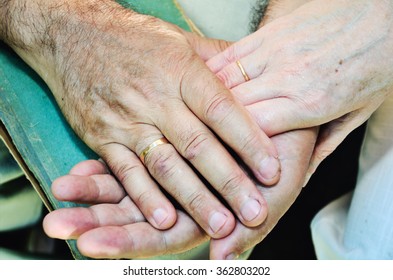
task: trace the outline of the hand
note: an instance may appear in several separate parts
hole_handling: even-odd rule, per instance
[[[317,128],[310,129],[296,130],[274,136],[272,139],[276,146],[280,155],[280,159],[282,166],[282,170],[280,182],[273,188],[265,187],[259,187],[260,192],[264,195],[268,205],[269,211],[267,218],[263,224],[257,227],[244,227],[241,223],[237,222],[235,229],[229,236],[221,239],[212,239],[210,247],[210,259],[234,259],[263,240],[271,231],[297,198],[303,187],[307,184],[308,178],[306,174],[309,167],[311,156],[314,148],[317,135]]]
[[[243,103],[254,109],[253,115],[265,132],[271,135],[295,129],[322,125],[317,146],[314,153],[310,173],[314,171],[320,162],[332,152],[350,132],[366,121],[385,99],[392,88],[393,63],[390,61],[393,54],[393,23],[392,19],[393,5],[391,1],[344,1],[340,0],[328,1],[316,0],[305,4],[288,15],[277,14],[281,17],[265,25],[255,33],[234,44],[222,53],[209,60],[207,64],[236,96]],[[244,84],[244,79],[236,63],[237,59],[241,62],[251,80]]]
[[[107,215],[105,208],[111,208],[110,204],[98,205],[88,210],[82,208],[57,210],[48,215],[44,223],[45,230],[50,236],[65,239],[78,238],[78,247],[83,254],[95,258],[128,258],[151,257],[168,253],[180,252],[205,241],[203,232],[194,228],[193,234],[175,234],[176,230],[186,230],[193,227],[185,215],[183,220],[178,220],[174,228],[167,231],[158,231],[133,217],[122,223],[116,222],[115,215]],[[226,258],[233,258],[259,242],[266,236],[294,201],[301,188],[307,182],[304,176],[316,136],[315,130],[290,132],[274,138],[283,150],[281,154],[288,168],[282,172],[287,175],[282,178],[279,185],[272,189],[260,187],[261,191],[266,193],[271,207],[267,221],[260,228],[248,229],[238,223],[234,232],[228,238],[220,240],[213,240],[211,244],[211,257],[219,259]],[[112,185],[111,190],[119,186],[116,180],[110,176],[94,176],[94,171],[81,172],[85,177],[73,177],[74,175],[64,177],[55,182],[53,190],[56,197],[61,200],[79,200],[97,203],[109,202],[116,203],[126,194],[120,191],[120,197],[112,201],[108,198],[104,201],[94,194],[104,194],[108,191],[99,190]],[[202,39],[190,36],[190,42],[201,57],[205,60],[227,46],[226,42]],[[145,234],[156,236],[151,243],[146,245]],[[72,174],[85,165],[91,164],[95,162],[86,162],[74,168]],[[130,203],[131,209],[127,211],[133,213],[136,207]],[[99,183],[108,177],[106,185]],[[101,216],[105,217],[105,221],[99,223],[95,221],[102,220]],[[89,185],[89,189],[78,184]],[[101,172],[107,172],[105,168],[101,168]],[[99,206],[103,211],[95,211]],[[79,192],[84,189],[85,195]],[[83,210],[88,214],[82,215]],[[161,245],[166,244],[165,250]],[[109,221],[112,216],[114,222]],[[172,234],[178,238],[171,238]]]
[[[19,10],[15,9],[12,26],[20,36],[18,43],[8,42],[28,64],[36,70],[49,86],[68,121],[82,139],[103,158],[147,220],[156,228],[168,230],[176,221],[175,209],[161,191],[158,184],[174,197],[209,235],[216,238],[227,236],[233,229],[235,220],[232,214],[206,187],[188,163],[211,184],[226,201],[241,222],[248,226],[257,226],[263,222],[267,214],[266,203],[253,182],[246,175],[221,142],[221,140],[238,154],[251,169],[258,180],[268,185],[278,182],[280,168],[275,147],[241,105],[210,71],[192,49],[185,34],[177,27],[151,17],[137,14],[124,8],[112,1],[62,1],[55,4],[48,0],[24,1]],[[171,144],[159,145],[147,155],[143,165],[138,157],[151,143],[165,136]],[[17,17],[27,19],[18,28]],[[29,25],[31,17],[35,21]]]
[[[207,241],[207,237],[202,229],[186,215],[182,211],[178,211],[178,219],[172,228],[162,231],[156,229],[144,221],[144,217],[113,176],[109,174],[105,165],[98,161],[86,161],[75,166],[70,173],[54,182],[52,190],[57,200],[73,201],[94,204],[88,208],[64,208],[56,210],[47,215],[44,220],[44,230],[50,237],[64,239],[77,239],[77,247],[83,255],[94,258],[144,258],[184,252]],[[214,259],[234,258],[260,242],[273,228],[294,201],[305,183],[305,175],[315,142],[316,136],[316,129],[308,129],[288,132],[272,138],[278,149],[283,168],[280,182],[273,188],[259,186],[259,190],[266,197],[269,208],[269,214],[266,221],[260,227],[248,228],[238,222],[234,231],[226,238],[212,240],[210,257]],[[144,237],[149,236],[149,241]]]
[[[113,175],[109,173],[106,164],[96,160],[88,160],[78,164],[70,171],[69,175],[63,176],[54,182],[52,190],[55,197],[60,200],[94,204],[87,208],[81,207],[57,209],[46,216],[43,222],[43,226],[46,233],[53,238],[68,239],[77,239],[77,247],[83,255],[95,258],[144,258],[185,252],[207,241],[209,236],[187,215],[181,211],[177,211],[178,218],[174,226],[166,230],[158,230],[148,223],[138,208],[133,202]]]

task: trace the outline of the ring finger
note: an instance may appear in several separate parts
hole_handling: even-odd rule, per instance
[[[157,133],[149,133],[145,130],[139,134],[143,140],[136,145],[135,150],[140,156],[151,175],[195,220],[211,237],[218,238],[226,236],[232,231],[235,223],[235,219],[231,213],[207,188],[191,167],[186,163],[173,146],[162,137],[158,137]],[[142,193],[146,193],[149,198],[150,191],[140,189],[136,192]],[[136,203],[143,204],[140,198]]]

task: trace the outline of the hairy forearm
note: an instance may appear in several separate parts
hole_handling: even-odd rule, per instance
[[[119,12],[123,13],[122,18],[124,18],[125,10],[113,0],[86,0],[82,1],[70,0],[61,0],[57,1],[43,0],[0,0],[0,39],[4,41],[16,50],[43,51],[48,50],[53,51],[57,44],[67,40],[76,35],[81,35],[84,25],[100,25],[104,26],[104,22],[109,18],[114,19]],[[131,13],[128,9],[127,13]]]
[[[0,0],[0,38],[17,52],[19,56],[27,62],[47,83],[53,89],[51,84],[59,84],[58,77],[63,76],[67,73],[74,73],[69,69],[78,67],[87,56],[91,48],[96,48],[98,42],[113,42],[119,33],[129,32],[138,23],[138,15],[128,9],[123,8],[113,0],[60,0],[56,1],[46,0]],[[88,64],[82,67],[88,68]]]
[[[24,49],[35,47],[38,41],[43,42],[43,37],[50,24],[49,19],[52,17],[43,0],[7,0],[1,1],[0,12],[0,38],[12,47]]]

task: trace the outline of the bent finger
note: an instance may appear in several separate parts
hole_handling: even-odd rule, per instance
[[[257,34],[261,31],[257,31],[252,34],[244,38],[233,44],[227,48],[222,52],[211,58],[205,63],[213,73],[216,73],[228,65],[231,64],[255,51],[263,42],[263,37]]]
[[[178,147],[180,141],[172,141],[172,132],[166,134],[171,143],[167,142],[162,144],[162,140],[159,139],[161,145],[156,145],[144,156],[144,163],[149,172],[156,180],[193,218],[210,236],[218,238],[226,236],[233,230],[234,226],[235,220],[231,212],[221,203],[217,197],[213,195],[191,167],[184,160],[178,153],[172,143]],[[148,140],[144,145],[139,145],[136,149],[139,154],[145,146],[150,147]],[[179,124],[175,130],[181,134],[181,129]],[[147,135],[141,139],[148,139]]]
[[[115,143],[110,143],[101,148],[100,154],[114,174],[131,198],[142,212],[148,221],[154,226],[161,229],[166,229],[172,226],[176,220],[176,215],[175,208],[169,200],[163,193],[142,164],[138,157],[126,146]]]
[[[299,129],[316,126],[317,125],[309,125],[309,122],[305,122],[301,113],[296,110],[297,106],[290,100],[286,98],[275,98],[277,99],[268,100],[250,105],[249,104],[246,108],[262,130],[270,137],[282,133],[296,129]]]
[[[196,34],[187,32],[186,34],[185,34],[188,41],[195,52],[200,56],[202,60],[206,61],[211,58],[220,53],[230,46],[233,43],[223,40],[214,39],[212,38],[202,37]]]
[[[308,172],[308,177],[310,177],[316,170],[320,163],[336,150],[336,149],[344,140],[351,132],[363,124],[370,117],[371,113],[364,114],[363,110],[359,110],[348,114],[325,125],[321,126],[316,147],[315,147]]]
[[[264,196],[269,206],[269,214],[263,224],[255,228],[246,227],[238,222],[235,229],[232,234],[225,238],[218,240],[212,240],[210,249],[211,259],[234,259],[263,240],[293,203],[301,191],[315,142],[316,136],[315,129],[309,129],[289,132],[284,134],[278,135],[273,138],[277,146],[282,157],[281,161],[283,165],[282,176],[279,183],[273,188],[259,187],[260,190]]]
[[[209,130],[193,115],[188,117],[189,123],[179,122],[176,130],[171,130],[171,127],[166,127],[166,123],[161,124],[164,132],[176,145],[181,155],[195,167],[198,171],[225,200],[240,220],[247,226],[256,226],[263,222],[267,214],[266,204],[262,196],[256,188],[256,186],[248,176],[239,166],[233,157]],[[199,211],[208,213],[209,206],[212,202],[207,201],[203,202],[198,199]],[[178,118],[178,113],[168,113],[167,120],[173,120],[167,123],[174,123]],[[180,112],[181,115],[186,116],[187,112]],[[225,213],[226,216],[230,213]],[[195,218],[192,213],[191,216]]]
[[[234,62],[230,63],[218,71],[216,72],[216,76],[222,81],[227,88],[232,89],[232,88],[245,83],[247,84],[250,80],[258,79],[261,74],[262,76],[265,70],[267,61],[260,52],[256,51],[240,58]]]
[[[198,72],[201,79],[205,81],[204,83],[195,82],[194,75],[185,75],[181,88],[183,98],[187,104],[198,117],[204,123],[209,127],[241,158],[252,171],[258,180],[265,184],[270,185],[274,184],[279,180],[280,166],[277,152],[272,142],[266,135],[257,125],[246,110],[233,96],[211,73],[205,66],[200,65],[198,69],[194,69],[193,73]]]

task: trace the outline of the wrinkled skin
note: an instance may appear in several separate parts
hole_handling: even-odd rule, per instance
[[[244,108],[208,69],[203,61],[193,50],[186,33],[175,26],[152,17],[137,14],[109,0],[92,0],[84,1],[14,0],[0,7],[2,11],[8,4],[7,28],[1,25],[0,35],[47,83],[68,121],[80,137],[102,158],[150,223],[160,229],[170,228],[176,221],[176,210],[159,188],[164,188],[198,223],[211,237],[220,238],[228,235],[235,227],[235,216],[247,226],[257,226],[265,220],[267,213],[266,202],[254,183],[244,172],[222,143],[228,145],[250,168],[259,182],[271,186],[278,182],[280,175],[280,166],[276,149],[273,144]],[[171,143],[158,146],[147,155],[143,164],[138,157],[144,149],[164,135]],[[197,174],[201,174],[218,192],[228,204],[234,214],[209,191]]]
[[[273,188],[259,187],[269,206],[269,214],[266,221],[259,227],[247,228],[238,222],[232,234],[225,238],[211,240],[211,259],[233,258],[259,242],[266,236],[293,202],[307,179],[307,169],[311,170],[340,143],[348,132],[366,119],[384,99],[390,86],[383,71],[390,74],[390,66],[384,57],[388,52],[386,40],[391,39],[385,28],[390,21],[387,17],[380,17],[385,25],[372,20],[367,11],[374,11],[386,16],[389,10],[381,8],[389,1],[368,4],[361,1],[359,5],[345,1],[312,1],[288,15],[278,13],[279,19],[268,24],[258,32],[235,44],[224,52],[209,60],[208,64],[245,105],[261,126],[271,135],[290,129],[327,123],[319,137],[319,145],[314,152],[313,165],[308,167],[316,136],[316,130],[296,130],[275,136],[273,140],[277,147],[282,164],[282,176],[279,183]],[[97,258],[112,257],[144,257],[185,251],[204,241],[206,237],[188,217],[181,215],[175,226],[167,231],[159,231],[143,222],[135,207],[129,202],[129,212],[134,213],[133,218],[119,222],[111,216],[99,224],[95,221],[105,214],[107,205],[99,202],[113,202],[115,207],[124,194],[115,199],[100,200],[87,193],[84,199],[99,204],[88,209],[61,209],[50,214],[45,221],[45,230],[51,236],[61,238],[78,237],[78,246],[84,254]],[[77,200],[81,198],[68,189],[75,177],[65,176],[63,190],[68,193],[67,199],[58,194],[58,199]],[[245,83],[243,77],[234,63],[237,59],[241,61],[252,81]],[[142,236],[149,232],[158,241],[148,245]],[[89,181],[90,175],[102,172],[96,170],[77,178]],[[88,213],[83,219],[76,220],[74,215],[81,211]],[[364,62],[375,60],[381,61],[368,67],[362,67]],[[354,32],[355,37],[344,36],[342,26],[348,32]],[[92,189],[103,187],[96,180],[91,185]],[[365,40],[369,40],[371,52],[363,52],[368,45]],[[357,29],[363,26],[363,31],[374,36],[366,36]],[[375,24],[359,24],[366,19]],[[358,86],[368,79],[364,88]],[[380,38],[376,44],[372,44],[376,37]],[[180,235],[183,231],[194,235]],[[248,61],[249,57],[254,59],[253,64]],[[258,67],[258,63],[258,58],[263,58]],[[107,179],[116,182],[112,176]],[[97,207],[103,210],[98,214]],[[341,44],[346,47],[335,48]],[[310,36],[312,30],[316,36]],[[336,35],[333,40],[329,35]],[[210,59],[207,54],[203,59]],[[179,239],[179,235],[186,238]]]
[[[310,168],[310,174],[314,172],[319,163],[331,153],[345,138],[348,134],[367,120],[393,90],[393,65],[391,58],[393,54],[393,5],[392,1],[362,1],[338,0],[330,1],[318,0],[314,1],[302,0],[294,1],[304,5],[296,9],[292,6],[297,3],[285,0],[279,2],[280,9],[272,9],[271,15],[279,18],[270,22],[253,34],[236,43],[207,62],[210,68],[243,103],[255,109],[253,115],[267,134],[272,135],[294,129],[323,125],[319,137]],[[236,64],[237,59],[241,62],[251,80],[246,83]],[[294,11],[286,15],[289,9]]]
[[[159,230],[146,222],[140,210],[125,193],[122,187],[108,171],[104,164],[98,161],[85,161],[74,167],[70,174],[58,179],[57,183],[53,185],[53,192],[56,198],[60,200],[76,201],[94,204],[88,208],[64,208],[56,210],[45,217],[44,224],[45,233],[54,238],[67,239],[77,239],[77,246],[82,254],[94,258],[144,258],[184,252],[207,241],[209,236],[187,215],[178,210],[178,219],[173,227],[164,231]],[[295,200],[305,183],[305,175],[308,168],[317,133],[316,129],[305,129],[278,135],[272,138],[281,156],[282,172],[280,182],[272,188],[259,186],[259,190],[266,198],[269,209],[269,213],[265,222],[257,227],[246,227],[241,223],[237,221],[235,229],[228,237],[221,239],[212,239],[210,246],[210,259],[231,259],[235,258],[261,241],[269,233]]]

